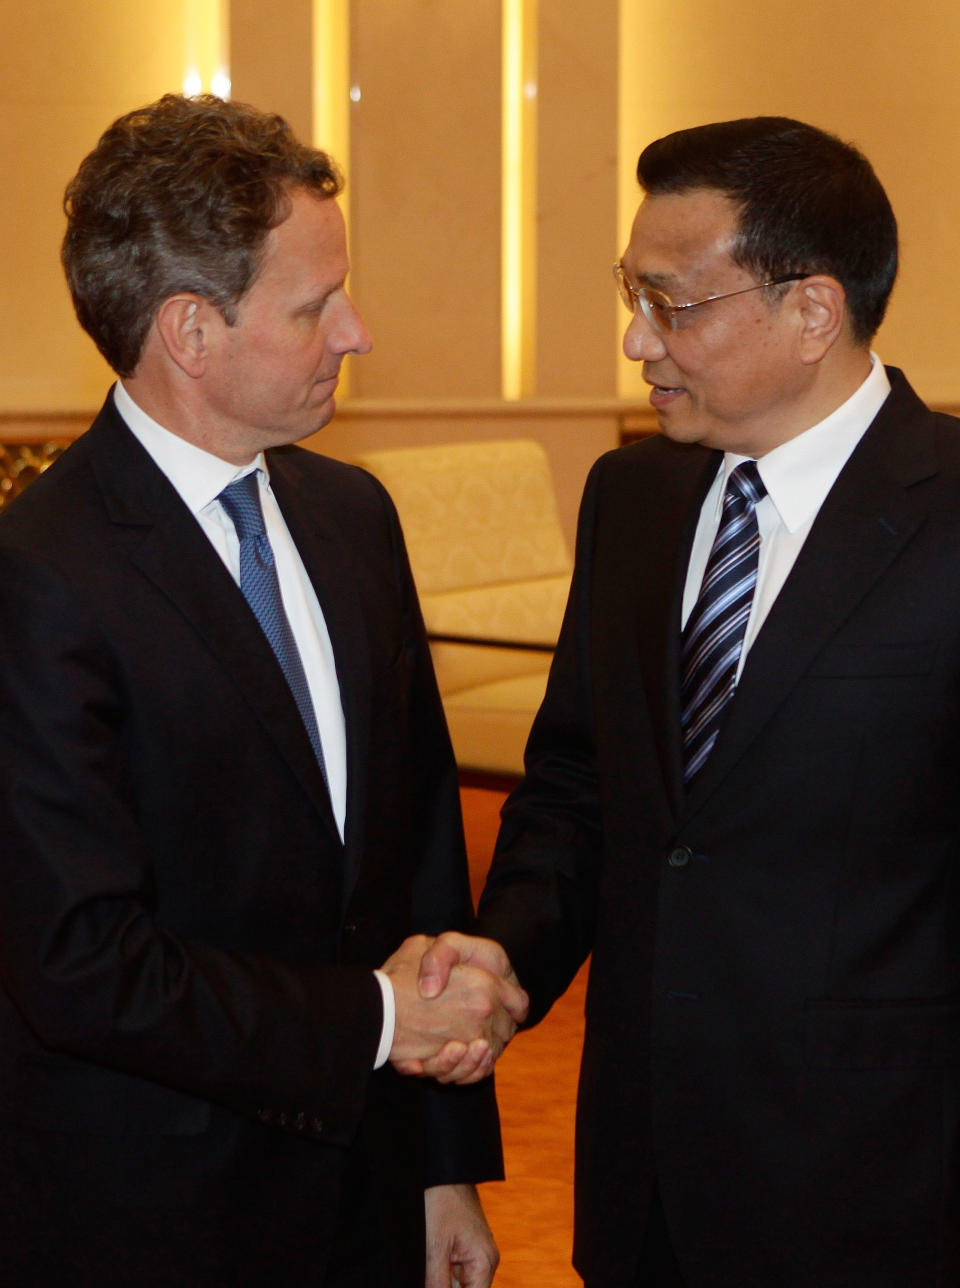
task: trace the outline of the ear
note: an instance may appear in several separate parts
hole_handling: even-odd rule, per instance
[[[196,294],[180,294],[168,298],[161,305],[156,317],[156,328],[168,356],[172,362],[191,378],[198,378],[203,375],[207,361],[211,329],[219,315],[206,300]]]
[[[821,361],[843,333],[847,321],[845,291],[839,281],[827,275],[814,275],[797,282],[798,308],[801,321],[800,344],[800,359],[804,364],[811,365]]]

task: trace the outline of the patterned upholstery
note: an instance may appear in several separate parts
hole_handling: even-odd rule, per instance
[[[522,772],[522,752],[532,718],[541,701],[569,587],[571,563],[560,524],[548,463],[541,445],[524,439],[464,443],[368,452],[354,459],[383,482],[398,508],[428,631],[433,639],[434,662],[458,761],[463,768],[514,774]],[[539,645],[541,652],[509,645]]]

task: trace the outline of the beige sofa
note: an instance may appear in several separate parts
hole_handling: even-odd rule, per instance
[[[560,524],[547,457],[538,443],[523,440],[497,440],[367,452],[354,459],[384,483],[399,511],[421,602],[455,753],[461,769],[512,776],[522,772],[522,755],[530,725],[541,700],[569,586],[571,562]]]

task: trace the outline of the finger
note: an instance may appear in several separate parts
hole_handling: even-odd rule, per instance
[[[501,1013],[501,1017],[493,1022],[489,1036],[489,1044],[494,1055],[495,1060],[499,1058],[513,1037],[517,1028],[505,1013]]]
[[[395,1069],[404,1076],[424,1076],[424,1066],[421,1060],[410,1060],[392,1062]]]
[[[501,1002],[515,1024],[521,1024],[526,1018],[529,1011],[529,996],[516,980],[516,976],[511,971],[509,976],[499,981],[499,989]]]
[[[402,964],[410,966],[418,964],[423,955],[433,942],[432,938],[422,934],[418,934],[405,939],[390,957],[382,965],[381,969],[389,973],[393,969]]]
[[[447,985],[451,971],[460,961],[459,948],[442,938],[435,941],[432,946],[423,954],[420,964],[418,980],[420,995],[425,998],[435,998],[443,992]]]
[[[452,1071],[468,1050],[468,1045],[465,1041],[451,1039],[434,1056],[422,1061],[422,1069],[425,1076],[439,1077]]]
[[[483,1080],[493,1072],[497,1052],[483,1039],[478,1039],[470,1044],[465,1053],[452,1070],[436,1079],[442,1084],[467,1085]]]
[[[451,1282],[450,1267],[448,1259],[439,1249],[432,1248],[428,1242],[425,1272],[425,1288],[450,1288]]]
[[[440,936],[440,940],[457,948],[460,962],[478,967],[498,976],[508,976],[512,969],[507,954],[501,945],[495,940],[449,931]]]

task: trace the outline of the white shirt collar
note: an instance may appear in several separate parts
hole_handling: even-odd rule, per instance
[[[230,482],[256,470],[261,471],[264,479],[269,477],[263,454],[259,454],[251,464],[239,467],[198,447],[161,426],[136,404],[120,381],[112,389],[116,408],[134,435],[176,489],[191,512],[196,516],[214,501]]]
[[[890,384],[883,363],[871,352],[871,369],[866,379],[850,398],[822,421],[761,457],[757,466],[769,496],[786,530],[795,532],[816,515],[848,459],[879,411],[890,391]],[[720,499],[724,495],[729,474],[748,457],[725,452]]]

